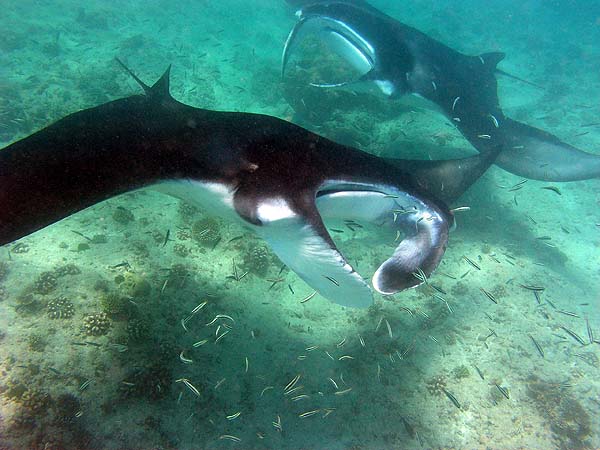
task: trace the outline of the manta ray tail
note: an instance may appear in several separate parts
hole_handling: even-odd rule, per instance
[[[536,83],[526,80],[503,70],[496,68],[496,73],[511,78],[520,82],[534,87],[541,90],[545,90],[546,89],[542,86]]]
[[[542,90],[545,90],[543,86],[530,81],[524,79],[505,71],[501,69],[497,68],[497,66],[505,57],[505,53],[501,52],[490,52],[479,55],[478,57],[482,62],[496,73],[510,78],[518,81],[525,84],[535,87]]]

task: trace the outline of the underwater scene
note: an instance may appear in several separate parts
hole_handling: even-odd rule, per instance
[[[3,3],[0,18],[0,406],[0,449],[600,449],[600,5],[594,2],[523,0],[474,1],[393,0],[179,0],[119,1],[27,0]]]

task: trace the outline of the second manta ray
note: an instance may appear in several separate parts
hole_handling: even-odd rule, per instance
[[[508,171],[528,178],[549,181],[573,181],[600,177],[600,156],[584,152],[539,129],[513,120],[503,114],[498,102],[496,72],[504,73],[496,67],[505,54],[496,52],[473,56],[461,54],[421,32],[386,15],[362,0],[287,0],[292,4],[301,8],[297,13],[299,20],[286,41],[282,61],[282,75],[284,75],[291,51],[304,36],[315,32],[361,74],[359,80],[333,84],[312,84],[322,87],[351,85],[358,81],[375,83],[386,96],[397,97],[410,93],[419,95],[436,104],[478,151],[485,152],[497,146],[503,148],[495,163]]]
[[[452,212],[446,207],[468,188],[492,163],[495,152],[455,161],[425,161],[387,160],[335,143],[288,122],[267,115],[213,111],[191,107],[175,100],[169,93],[169,74],[169,69],[151,88],[130,72],[145,91],[145,95],[135,95],[72,114],[22,140],[0,150],[0,245],[9,243],[91,205],[125,192],[146,187],[151,187],[185,200],[211,213],[241,221],[266,240],[281,260],[324,297],[345,306],[365,307],[372,303],[372,293],[368,284],[341,255],[323,224],[322,217],[374,222],[403,237],[390,257],[378,269],[372,279],[374,288],[381,293],[391,294],[419,284],[437,267],[446,248],[449,230],[453,224]]]

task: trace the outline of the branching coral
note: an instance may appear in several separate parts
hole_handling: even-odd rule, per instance
[[[73,303],[64,296],[60,296],[52,300],[47,303],[47,307],[48,317],[52,319],[66,319],[71,318],[74,314],[74,307]]]
[[[34,283],[34,291],[39,294],[46,295],[54,291],[58,284],[57,278],[54,272],[46,271],[47,272],[42,272],[38,278]]]
[[[430,394],[435,395],[441,395],[446,387],[446,378],[442,375],[436,375],[426,381],[426,387]]]
[[[204,218],[194,222],[192,226],[192,237],[200,244],[207,247],[212,247],[221,239],[220,226],[219,221],[213,218]]]
[[[94,336],[100,336],[108,334],[110,329],[111,323],[106,313],[101,313],[87,315],[83,320],[83,329],[86,334]]]

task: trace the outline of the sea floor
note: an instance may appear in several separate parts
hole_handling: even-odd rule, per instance
[[[306,300],[313,291],[288,269],[252,233],[154,191],[133,192],[101,203],[0,250],[0,449],[107,448],[373,449],[446,448],[596,448],[600,446],[600,344],[590,342],[590,332],[600,338],[600,186],[598,180],[567,183],[527,182],[494,166],[457,204],[472,208],[458,215],[445,258],[427,285],[388,298],[377,295],[375,305],[365,310],[344,309],[317,296]],[[438,158],[470,153],[469,145],[439,114],[406,101],[399,103],[342,93],[324,93],[279,81],[279,57],[285,37],[293,23],[293,13],[275,2],[124,2],[118,9],[112,4],[26,1],[4,6],[0,24],[6,32],[0,44],[0,143],[8,144],[69,113],[140,91],[112,60],[120,56],[149,84],[173,63],[172,93],[178,100],[200,107],[268,113],[299,122],[325,135],[381,155]],[[473,53],[501,49],[509,53],[505,68],[547,86],[543,92],[504,78],[499,85],[506,114],[548,130],[589,151],[600,148],[598,61],[599,19],[532,9],[531,2],[474,10],[469,0],[453,6],[421,1],[387,10],[450,44]],[[333,237],[359,272],[367,278],[393,249],[393,238],[383,241],[373,229],[330,226]],[[547,29],[556,14],[566,24],[560,40]],[[290,105],[301,103],[310,111],[294,112]]]

